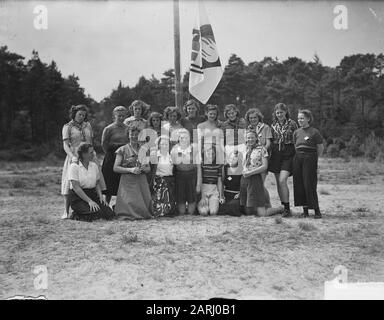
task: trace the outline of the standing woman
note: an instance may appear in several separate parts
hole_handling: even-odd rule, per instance
[[[282,214],[283,217],[291,217],[291,213],[289,201],[289,191],[287,183],[288,177],[292,175],[293,158],[295,154],[295,148],[293,138],[294,131],[298,128],[296,122],[290,119],[288,108],[284,103],[278,103],[274,108],[273,114],[272,133],[272,152],[269,165],[268,170],[274,173],[276,179],[277,189],[281,202],[284,207],[284,210]]]
[[[183,127],[189,131],[190,136],[192,140],[191,141],[197,142],[197,135],[196,128],[197,130],[197,125],[205,121],[205,117],[200,115],[199,114],[200,109],[199,104],[196,100],[190,99],[184,104],[183,109],[185,117],[181,118],[180,123]]]
[[[197,142],[200,153],[205,151],[202,148],[210,143],[215,144],[217,148],[216,150],[224,150],[224,136],[223,131],[220,127],[218,120],[219,112],[218,105],[206,105],[206,110],[205,112],[207,119],[206,121],[199,124],[197,126],[198,141]],[[217,153],[216,158],[219,163],[223,164],[224,158],[222,154]]]
[[[256,108],[250,108],[246,113],[245,118],[248,130],[253,130],[257,133],[258,139],[260,144],[265,147],[269,154],[270,154],[272,135],[271,129],[268,125],[263,122],[264,117],[260,110]],[[266,207],[269,208],[271,207],[270,198],[268,190],[264,186],[266,199]],[[261,174],[263,181],[264,185],[268,171],[263,171]]]
[[[129,107],[129,111],[133,115],[124,120],[124,124],[129,125],[135,125],[140,131],[144,129],[146,126],[147,121],[145,119],[146,116],[149,111],[150,107],[149,105],[144,102],[140,100],[136,100],[132,102],[132,103]]]
[[[124,145],[128,142],[127,129],[128,127],[124,124],[124,120],[126,117],[127,111],[124,106],[117,106],[113,111],[113,116],[114,122],[103,129],[101,144],[104,151],[105,155],[102,166],[102,172],[105,179],[106,186],[106,190],[103,192],[106,196],[106,201],[109,205],[112,196],[116,196],[117,194],[120,178],[120,174],[114,172],[113,168],[115,161],[116,155],[115,153],[118,148]]]
[[[321,156],[324,149],[323,143],[323,139],[319,131],[311,126],[313,119],[312,113],[308,110],[299,110],[298,117],[298,122],[301,127],[294,132],[294,140],[296,151],[293,163],[293,174],[294,202],[295,206],[303,206],[303,213],[301,217],[305,218],[309,217],[308,209],[313,209],[315,212],[315,219],[319,219],[322,217],[320,212],[317,191],[317,179],[318,157]]]
[[[261,175],[261,173],[267,170],[268,166],[268,153],[265,147],[260,144],[258,140],[257,134],[255,131],[249,130],[246,134],[246,148],[243,153],[243,178],[241,182],[240,201],[240,205],[245,206],[245,214],[250,215],[255,214],[261,216],[266,216],[265,202],[266,204],[263,181]]]
[[[240,117],[240,112],[234,104],[230,104],[225,106],[224,110],[224,114],[226,121],[221,124],[222,129],[225,137],[225,145],[233,145],[235,146],[239,144],[239,136],[244,137],[245,135],[245,130],[243,130],[244,132],[239,132],[239,128],[240,129],[246,129],[246,121]],[[240,141],[241,144],[244,141]]]
[[[175,214],[176,205],[175,194],[175,179],[173,173],[173,162],[170,153],[170,141],[169,137],[164,135],[159,137],[156,141],[157,148],[152,150],[153,154],[151,158],[151,167],[152,177],[150,185],[152,196],[152,203],[153,213],[154,217],[173,215]]]
[[[182,129],[183,128],[179,121],[181,118],[181,114],[178,107],[173,106],[169,106],[165,108],[164,113],[164,118],[165,122],[162,128],[163,132],[162,134],[167,135],[170,137],[171,147],[172,147],[177,144],[178,136],[178,130]]]
[[[146,154],[146,150],[141,149],[138,139],[140,131],[134,124],[128,127],[129,138],[129,142],[125,145],[117,149],[116,154],[116,158],[114,166],[114,171],[121,174],[115,208],[116,215],[129,219],[148,219],[153,217],[151,211],[151,195],[146,175],[150,170],[149,164],[143,161]]]
[[[151,112],[149,116],[147,122],[147,128],[149,128],[155,131],[158,137],[161,135],[161,122],[163,117],[162,116],[159,112]]]
[[[179,138],[177,144],[171,149],[171,158],[175,168],[175,177],[176,199],[179,214],[183,215],[187,213],[193,215],[196,209],[197,193],[197,163],[200,163],[199,156],[196,145],[190,143],[189,131],[183,128],[178,131]]]
[[[62,130],[63,148],[67,155],[64,164],[62,172],[61,193],[64,197],[64,205],[65,209],[61,218],[65,219],[69,218],[69,213],[70,205],[69,198],[70,182],[68,178],[68,169],[71,163],[78,163],[77,153],[77,149],[82,141],[92,145],[93,137],[93,133],[91,125],[87,120],[88,111],[86,105],[77,105],[71,107],[69,114],[71,121],[64,125]]]

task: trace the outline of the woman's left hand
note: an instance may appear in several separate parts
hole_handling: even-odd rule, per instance
[[[104,200],[101,196],[101,198],[99,198],[100,203],[106,206],[108,206],[107,202],[105,200],[105,198]]]

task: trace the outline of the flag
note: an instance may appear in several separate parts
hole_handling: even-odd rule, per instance
[[[189,82],[189,92],[197,99],[204,104],[208,101],[221,79],[223,72],[211,24],[209,22],[205,8],[202,2],[199,0],[199,7],[196,25],[193,30],[192,35],[192,49]]]

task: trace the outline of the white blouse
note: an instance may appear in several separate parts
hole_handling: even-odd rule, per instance
[[[98,180],[100,180],[100,173],[97,164],[93,162],[89,162],[87,170],[80,161],[79,164],[71,163],[68,173],[68,178],[71,182],[71,180],[78,181],[81,188],[84,189],[90,189],[95,188]],[[70,188],[73,189],[72,182]]]

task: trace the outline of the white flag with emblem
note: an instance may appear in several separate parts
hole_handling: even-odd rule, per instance
[[[199,6],[198,15],[195,28],[193,29],[192,48],[191,62],[189,80],[189,92],[197,99],[204,104],[207,102],[213,93],[221,79],[223,72],[213,32],[211,25],[208,20],[207,14],[203,3],[199,0]]]

